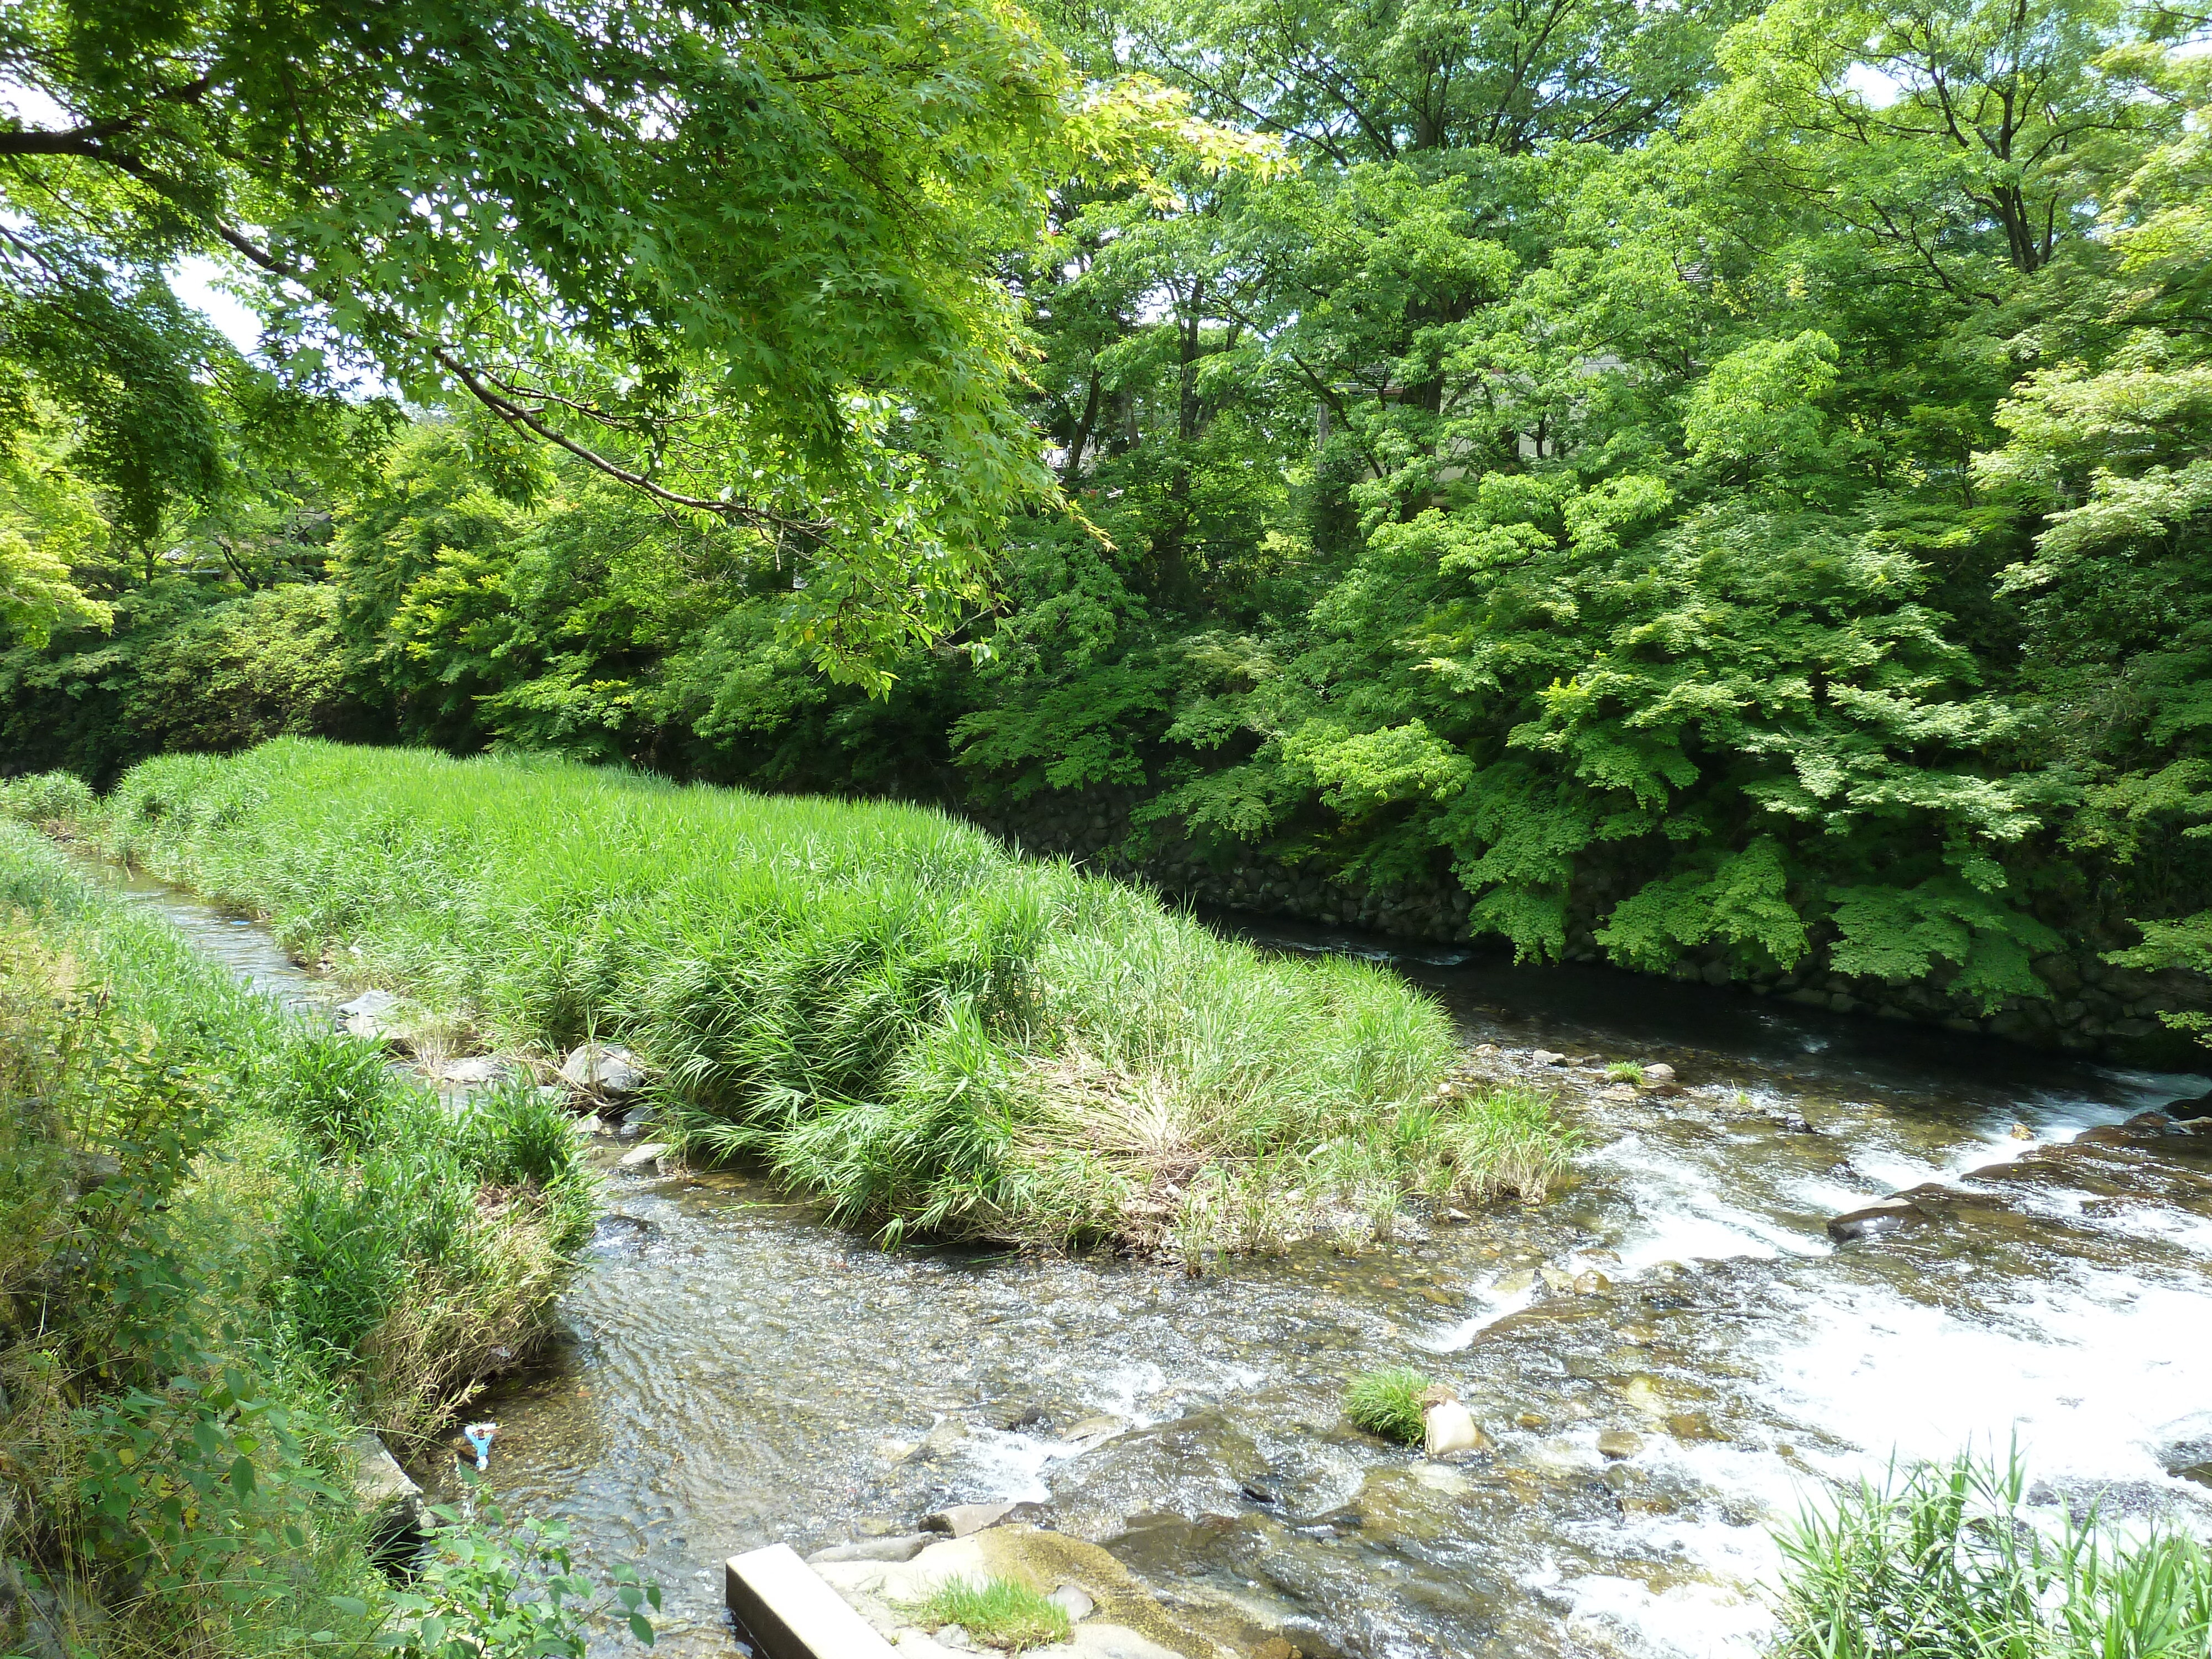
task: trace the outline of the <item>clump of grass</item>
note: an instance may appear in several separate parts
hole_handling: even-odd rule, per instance
[[[109,851],[267,917],[306,955],[338,949],[367,975],[505,1048],[558,1050],[589,1036],[624,1042],[654,1067],[665,1116],[696,1153],[752,1155],[890,1243],[914,1233],[1173,1250],[1201,1236],[1231,1249],[1263,1248],[1285,1232],[1384,1227],[1404,1196],[1540,1196],[1565,1165],[1567,1143],[1534,1095],[1439,1101],[1434,1091],[1455,1055],[1449,1024],[1434,1000],[1366,963],[1269,957],[1214,935],[1139,890],[1015,855],[988,836],[932,809],[755,796],[534,758],[469,760],[282,739],[239,757],[167,757],[136,768],[87,821]]]
[[[907,1610],[918,1624],[932,1628],[957,1624],[985,1646],[1018,1652],[1027,1648],[1067,1641],[1072,1630],[1066,1611],[1037,1591],[1014,1581],[994,1576],[975,1580],[957,1576],[945,1580]]]
[[[2159,1526],[2123,1540],[2103,1530],[2094,1514],[2081,1525],[2069,1516],[2054,1534],[2023,1507],[2024,1471],[2016,1455],[2002,1465],[1967,1455],[1948,1464],[1919,1464],[1844,1495],[1832,1510],[1808,1512],[1779,1540],[1786,1563],[1776,1659],[1864,1659],[1917,1654],[2022,1655],[2042,1659],[2202,1659],[2212,1640],[2212,1556],[2190,1535]]]
[[[97,800],[86,781],[68,772],[58,771],[0,781],[0,814],[51,830],[69,828],[94,814]]]
[[[1432,1381],[1415,1367],[1389,1368],[1361,1375],[1352,1382],[1345,1396],[1345,1412],[1352,1422],[1364,1431],[1405,1444],[1420,1443],[1427,1433],[1422,1399]]]
[[[1605,1069],[1604,1075],[1609,1081],[1641,1085],[1644,1079],[1642,1066],[1634,1062],[1621,1061],[1610,1064]]]

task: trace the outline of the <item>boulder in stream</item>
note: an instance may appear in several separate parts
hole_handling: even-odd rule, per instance
[[[574,1048],[566,1057],[558,1075],[574,1089],[611,1100],[636,1093],[644,1085],[646,1076],[629,1051],[621,1046],[586,1043]]]
[[[2212,1091],[2198,1096],[2172,1101],[2161,1109],[2167,1116],[2178,1120],[2212,1119]]]
[[[510,1067],[497,1057],[488,1055],[476,1055],[448,1060],[436,1067],[434,1075],[442,1083],[465,1087],[482,1087],[498,1082],[510,1074]]]
[[[1423,1395],[1423,1413],[1425,1429],[1424,1452],[1428,1458],[1439,1461],[1458,1455],[1487,1452],[1494,1449],[1494,1443],[1480,1429],[1463,1404],[1443,1384],[1431,1385]]]
[[[1567,1061],[1567,1056],[1564,1053],[1539,1048],[1530,1052],[1529,1058],[1533,1063],[1548,1066],[1564,1066]]]
[[[392,1017],[401,1000],[393,994],[381,989],[371,989],[339,1006],[336,1012],[342,1028],[355,1036],[403,1048],[405,1042]]]
[[[1661,1062],[1640,1066],[1642,1079],[1647,1084],[1670,1084],[1677,1080],[1674,1068],[1666,1063]]]

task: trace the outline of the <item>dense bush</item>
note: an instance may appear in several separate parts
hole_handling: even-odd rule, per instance
[[[343,945],[349,969],[390,984],[501,1044],[556,1050],[590,1036],[618,1036],[646,1054],[693,1145],[765,1157],[790,1181],[829,1195],[839,1216],[885,1229],[1065,1241],[1106,1237],[1191,1248],[1261,1243],[1339,1205],[1385,1215],[1401,1194],[1540,1193],[1562,1158],[1559,1133],[1533,1098],[1436,1095],[1453,1046],[1444,1015],[1428,998],[1364,963],[1263,959],[1127,887],[1012,856],[988,836],[932,810],[755,796],[541,760],[451,761],[431,754],[281,740],[233,759],[168,757],[135,768],[82,827],[114,853],[264,915],[310,955]]]

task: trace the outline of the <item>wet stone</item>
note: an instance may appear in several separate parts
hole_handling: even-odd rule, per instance
[[[1626,1430],[1609,1430],[1600,1433],[1597,1441],[1597,1448],[1601,1455],[1609,1460],[1623,1460],[1633,1457],[1643,1449],[1643,1439],[1639,1435]]]
[[[925,1517],[923,1524],[926,1531],[949,1535],[956,1539],[965,1538],[1004,1521],[1016,1506],[1011,1503],[975,1503],[953,1505]]]
[[[1889,1200],[1832,1218],[1826,1225],[1830,1237],[1839,1243],[1852,1243],[1881,1237],[1927,1221],[1927,1215],[1909,1200]]]
[[[865,1540],[817,1550],[805,1559],[811,1563],[872,1562],[902,1563],[909,1561],[938,1539],[927,1532]]]
[[[1097,1604],[1091,1596],[1079,1585],[1064,1583],[1058,1586],[1047,1599],[1064,1610],[1072,1623],[1078,1623],[1090,1617],[1096,1609]]]
[[[575,1048],[566,1056],[558,1075],[576,1090],[595,1093],[607,1098],[617,1098],[637,1092],[643,1085],[646,1077],[629,1050],[619,1046],[587,1043]]]

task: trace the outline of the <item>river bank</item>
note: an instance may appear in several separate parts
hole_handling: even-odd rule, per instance
[[[2207,1079],[2108,1069],[1664,985],[1622,1000],[1620,976],[1566,970],[1537,978],[1401,957],[1393,967],[1443,1000],[1472,1063],[1547,1091],[1589,1144],[1569,1185],[1542,1206],[1489,1209],[1363,1248],[1313,1242],[1273,1259],[1215,1261],[1203,1278],[1126,1258],[1072,1259],[951,1248],[883,1254],[761,1173],[621,1166],[635,1142],[597,1139],[610,1205],[546,1362],[485,1401],[502,1425],[492,1480],[510,1503],[568,1518],[592,1563],[634,1559],[669,1590],[662,1652],[726,1656],[720,1559],[777,1539],[805,1549],[912,1528],[946,1503],[992,1499],[1108,1551],[1185,1622],[1253,1653],[1276,1641],[1310,1655],[1753,1655],[1772,1629],[1776,1523],[1887,1461],[2021,1440],[2045,1516],[2101,1499],[2123,1517],[2163,1513],[2211,1534],[2212,1429],[2191,1382],[2212,1360],[2212,1166],[2191,1137],[2108,1133]],[[1385,1447],[1341,1419],[1343,1384],[1364,1370],[1413,1363],[1455,1388],[1498,1445],[1491,1457],[1452,1468]],[[1871,1200],[1933,1179],[1997,1200],[1868,1243],[1838,1247],[1826,1222]],[[313,985],[266,933],[146,883],[145,899],[270,983]],[[1671,1064],[1678,1093],[1621,1085],[1607,1066]],[[1341,948],[1352,941],[1297,933],[1259,936],[1267,949]]]
[[[377,1568],[403,1534],[462,1540],[476,1553],[477,1589],[514,1580],[497,1528],[438,1527],[416,1506],[377,1433],[404,1449],[431,1437],[497,1372],[531,1358],[591,1232],[594,1194],[564,1110],[524,1091],[496,1092],[458,1115],[386,1066],[383,1054],[258,989],[20,824],[0,825],[0,1641],[34,1656],[190,1651],[216,1659],[424,1650],[419,1620],[450,1613],[453,1600],[428,1577],[410,1601]]]

